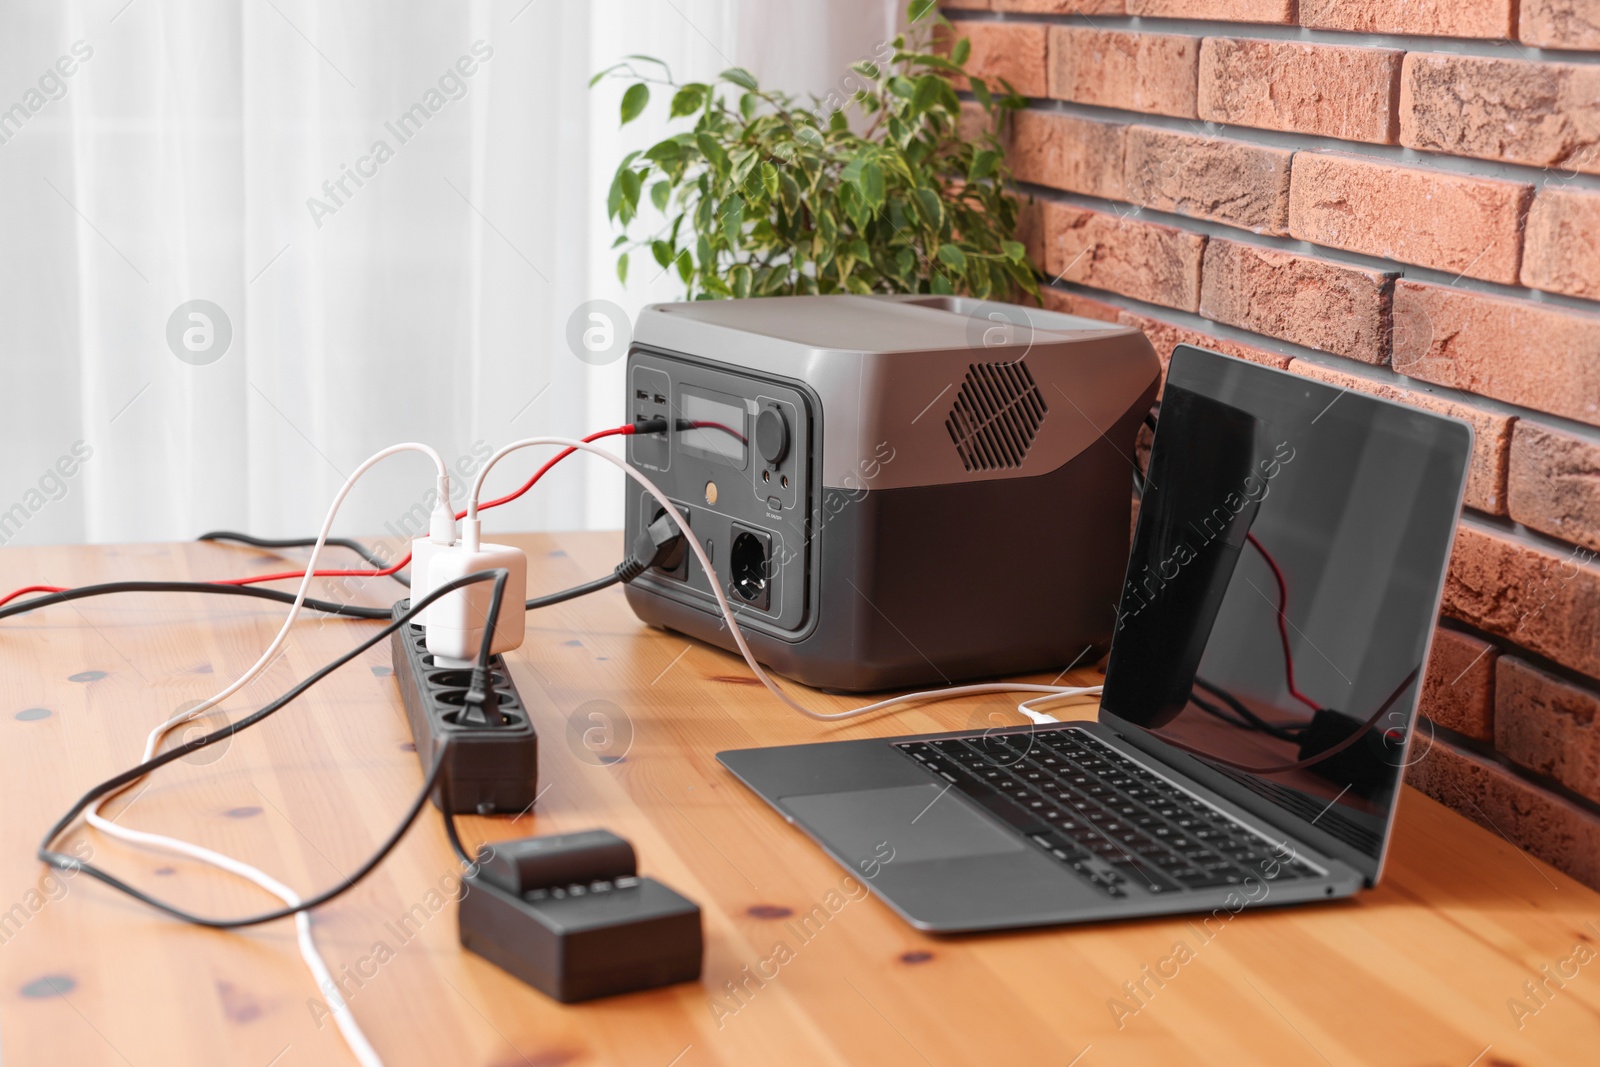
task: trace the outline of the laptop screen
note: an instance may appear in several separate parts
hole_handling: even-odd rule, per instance
[[[1407,752],[1463,488],[1472,430],[1461,422],[1188,346],[1179,346],[1171,361],[1102,695],[1102,709],[1155,744],[1200,778],[1293,831],[1310,827],[1341,842],[1340,855],[1375,879],[1405,764],[1423,754],[1429,739]]]

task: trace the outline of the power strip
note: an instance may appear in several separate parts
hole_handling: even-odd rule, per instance
[[[492,684],[504,722],[497,726],[462,721],[471,671],[438,666],[426,647],[423,627],[410,623],[395,631],[391,639],[393,670],[403,701],[418,756],[425,773],[432,768],[440,742],[448,738],[450,746],[443,779],[449,783],[450,811],[454,814],[520,814],[531,808],[537,795],[537,737],[523,702],[500,654],[491,657]],[[393,607],[396,618],[406,610],[410,601],[401,601]],[[432,801],[442,809],[441,794],[436,792]]]

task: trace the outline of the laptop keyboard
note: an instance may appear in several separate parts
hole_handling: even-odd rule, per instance
[[[1248,878],[1277,882],[1321,875],[1284,845],[1277,846],[1219,810],[1134,762],[1081,728],[1067,726],[965,737],[898,742],[894,746],[1025,836],[1043,851],[1109,897],[1125,897],[1130,884],[1154,894],[1241,884]]]

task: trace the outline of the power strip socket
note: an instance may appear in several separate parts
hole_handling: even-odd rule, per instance
[[[449,784],[450,810],[453,814],[520,814],[531,808],[537,795],[537,737],[524,704],[501,655],[490,658],[493,687],[504,722],[497,726],[462,721],[471,670],[438,666],[427,649],[424,628],[410,623],[396,630],[390,639],[393,668],[424,774],[433,766],[440,743],[448,739],[450,745],[444,775]],[[408,599],[393,606],[396,618],[409,607]],[[436,792],[432,801],[442,809],[442,792]]]

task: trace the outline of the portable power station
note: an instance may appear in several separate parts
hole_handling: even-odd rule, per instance
[[[1031,308],[955,297],[827,295],[656,304],[640,312],[625,366],[630,418],[667,430],[628,437],[628,460],[659,485],[681,510],[717,572],[707,576],[686,550],[626,586],[627,601],[642,620],[731,650],[735,647],[710,590],[715,581],[725,590],[756,658],[778,673],[812,686],[843,692],[918,686],[1063,668],[1072,662],[1092,662],[1109,644],[1129,546],[1136,433],[1155,397],[1161,364],[1138,329]],[[627,544],[662,513],[658,503],[630,483],[626,505]]]

